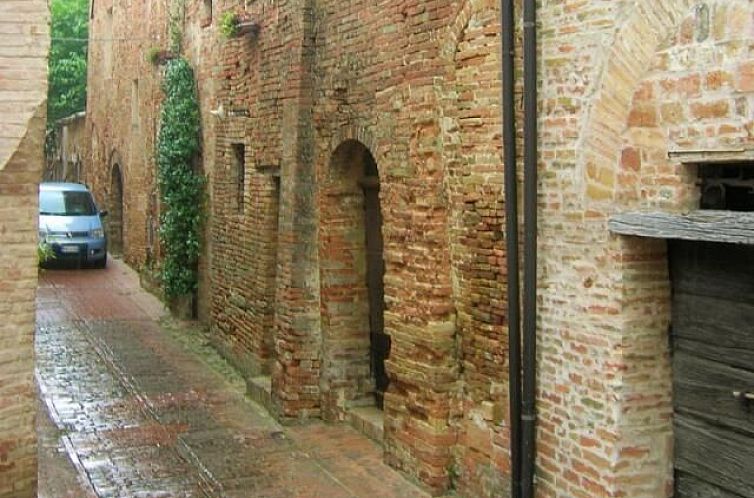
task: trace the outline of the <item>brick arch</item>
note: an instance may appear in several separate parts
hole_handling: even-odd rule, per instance
[[[454,61],[457,51],[458,44],[463,38],[465,32],[473,15],[483,10],[489,9],[499,11],[500,7],[498,0],[465,0],[457,11],[454,21],[450,23],[444,36],[444,40],[441,46],[441,57],[449,62]]]
[[[614,37],[612,45],[605,52],[604,63],[593,104],[590,109],[581,133],[580,156],[578,163],[582,169],[577,178],[582,178],[586,204],[603,201],[610,202],[615,198],[618,157],[621,149],[622,135],[631,109],[634,92],[649,70],[652,60],[662,43],[671,34],[678,30],[682,21],[693,5],[693,0],[640,0]]]
[[[125,187],[127,184],[127,178],[126,165],[120,152],[115,147],[110,151],[107,163],[107,168],[105,169],[104,186],[104,197],[103,201],[108,202],[111,194],[112,184],[112,176],[114,173],[117,165],[125,195]]]
[[[107,187],[107,206],[109,215],[106,221],[109,243],[109,248],[112,253],[116,255],[121,255],[124,251],[125,215],[125,188],[126,184],[124,170],[124,165],[119,153],[115,150],[111,156]]]
[[[672,427],[671,370],[667,345],[667,331],[670,318],[670,287],[664,241],[648,239],[610,237],[605,222],[606,216],[630,206],[621,204],[619,175],[626,128],[633,105],[634,95],[651,70],[653,61],[668,39],[676,34],[693,7],[691,0],[639,0],[616,30],[610,43],[600,54],[602,63],[595,71],[596,78],[589,108],[585,111],[576,148],[577,165],[575,189],[579,194],[586,218],[593,218],[583,225],[582,242],[594,245],[581,252],[584,265],[595,267],[594,281],[616,281],[611,291],[603,296],[592,295],[592,308],[575,320],[592,334],[598,334],[612,344],[594,356],[606,365],[619,365],[621,370],[601,387],[600,395],[616,403],[607,425],[616,436],[606,452],[613,461],[613,470],[600,484],[613,495],[635,496],[639,493],[636,484],[631,482],[631,475],[646,475],[641,485],[641,496],[664,497],[672,490]],[[649,457],[635,460],[624,450],[640,448]],[[653,399],[652,413],[639,405],[637,393],[646,399]],[[569,459],[580,464],[583,456],[570,448]],[[614,308],[614,315],[605,319],[599,307]],[[590,294],[590,290],[585,286],[576,292]],[[643,356],[632,353],[641,350]],[[646,423],[653,416],[653,424]]]
[[[333,135],[330,144],[330,153],[332,157],[340,146],[347,142],[359,142],[371,152],[377,161],[378,144],[373,134],[369,128],[365,126],[349,124],[338,128]]]
[[[121,165],[121,169],[123,169],[124,162],[121,154],[117,149],[113,149],[110,153],[108,162],[109,166],[109,170],[111,170],[115,164]]]
[[[376,160],[370,147],[362,140],[346,138],[331,151],[323,180],[319,187],[319,221],[318,234],[320,273],[320,319],[322,334],[322,367],[320,383],[323,397],[322,412],[325,420],[343,420],[352,404],[363,404],[372,402],[375,385],[370,366],[370,308],[366,261],[367,257],[365,211],[365,197],[361,183],[368,165],[375,166]],[[370,139],[364,128],[343,128],[343,136],[360,136],[366,140]]]

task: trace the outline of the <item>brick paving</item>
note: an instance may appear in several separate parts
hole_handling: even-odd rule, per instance
[[[40,413],[40,497],[325,497],[414,497],[429,496],[382,462],[382,448],[345,425],[314,424],[283,428],[244,395],[244,382],[204,344],[196,326],[181,326],[163,315],[161,303],[141,289],[135,273],[116,259],[106,270],[48,270],[41,276],[38,298],[36,351],[41,408],[48,413]]]

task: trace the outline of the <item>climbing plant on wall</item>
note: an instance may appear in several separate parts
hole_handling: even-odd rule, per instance
[[[188,62],[181,57],[168,62],[162,87],[166,97],[162,105],[156,157],[161,205],[160,228],[159,233],[164,255],[161,271],[164,292],[168,299],[192,293],[197,286],[197,265],[200,247],[200,232],[202,220],[204,178],[194,171],[194,161],[200,149],[200,114],[193,72]]]

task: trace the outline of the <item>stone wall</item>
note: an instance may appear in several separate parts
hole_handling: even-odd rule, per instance
[[[84,181],[91,187],[98,205],[110,212],[105,225],[109,229],[110,247],[120,248],[125,260],[133,265],[151,267],[159,254],[156,231],[158,210],[153,162],[156,128],[161,98],[159,83],[160,67],[147,62],[147,53],[151,47],[165,48],[168,34],[167,23],[130,23],[130,19],[165,19],[166,7],[163,3],[137,2],[128,6],[116,1],[94,2],[91,13],[90,30],[93,40],[89,48],[87,107],[86,120],[91,152],[85,167]],[[112,225],[122,220],[123,242],[113,241]],[[117,187],[119,180],[122,184],[122,199]]]
[[[364,164],[377,163],[384,244],[384,329],[392,338],[384,411],[385,459],[439,493],[452,486],[467,496],[500,496],[507,492],[509,467],[503,174],[501,156],[499,2],[491,0],[372,1],[258,0],[189,3],[185,10],[183,51],[196,69],[203,119],[203,167],[209,181],[209,211],[199,297],[200,315],[210,323],[214,344],[249,377],[271,376],[273,409],[282,420],[345,420],[353,407],[369,404],[374,383],[369,360],[369,290],[365,283]],[[545,0],[540,3],[540,181],[538,365],[538,494],[547,497],[666,497],[672,493],[671,385],[667,346],[669,287],[664,243],[616,237],[606,230],[609,215],[631,209],[685,210],[697,202],[694,168],[668,160],[668,150],[750,146],[752,66],[739,33],[751,33],[751,8],[745,0],[694,3],[687,0]],[[96,3],[91,36],[116,40],[91,47],[89,119],[97,196],[107,197],[115,161],[124,169],[125,259],[139,266],[160,261],[154,231],[158,212],[152,155],[159,106],[161,69],[143,60],[149,45],[167,47],[167,7],[142,0],[124,4]],[[227,10],[257,22],[260,31],[225,41],[217,26]],[[150,20],[133,26],[131,18]]]
[[[86,120],[84,111],[59,120],[55,124],[52,131],[48,131],[47,140],[53,139],[53,146],[47,149],[45,170],[43,174],[43,181],[56,181],[79,182],[86,176],[83,161],[89,157],[89,142],[86,130]]]
[[[743,33],[752,33],[750,2],[709,2],[663,1],[593,5],[598,16],[587,26],[567,8],[548,10],[547,25],[562,26],[543,47],[545,126],[542,140],[543,178],[541,288],[540,431],[539,435],[540,491],[546,496],[598,496],[672,496],[672,429],[671,382],[667,334],[670,317],[670,295],[665,242],[610,236],[605,223],[612,213],[630,210],[682,211],[698,206],[695,164],[681,164],[670,152],[750,148],[751,115],[745,109],[752,97],[745,85],[750,56],[736,48]],[[565,70],[576,67],[585,68],[578,72]]]
[[[38,187],[44,163],[44,143],[47,79],[47,55],[49,48],[48,6],[43,0],[4,1],[0,6],[0,89],[0,225],[0,271],[3,276],[0,286],[0,312],[4,318],[0,331],[0,498],[36,497],[37,467],[37,452],[35,419],[37,402],[34,382],[33,343],[37,270],[36,252],[38,213]]]

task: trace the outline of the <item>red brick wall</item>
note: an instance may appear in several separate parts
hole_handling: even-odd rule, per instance
[[[153,158],[161,93],[159,86],[160,69],[146,61],[146,55],[151,47],[163,48],[167,46],[167,24],[144,22],[132,23],[133,19],[162,19],[165,14],[165,4],[150,2],[135,2],[129,5],[111,0],[94,3],[93,15],[90,21],[90,32],[95,34],[89,48],[87,126],[91,147],[90,156],[86,164],[84,181],[92,188],[98,204],[113,211],[116,202],[112,181],[114,165],[119,166],[123,181],[123,259],[136,267],[151,266],[159,250],[156,234],[151,227],[156,226],[158,211]],[[134,93],[134,81],[139,87]]]
[[[447,91],[443,105],[443,146],[448,203],[450,208],[450,241],[460,363],[462,367],[463,390],[460,394],[461,409],[457,420],[459,435],[455,467],[458,489],[473,494],[493,495],[506,487],[509,464],[507,423],[508,419],[506,292],[502,150],[500,97],[501,93],[500,69],[501,61],[499,2],[491,1],[468,5],[457,18],[454,44],[448,47],[452,66],[445,86]]]
[[[37,480],[37,451],[35,422],[37,401],[34,383],[33,344],[37,266],[36,254],[38,213],[38,185],[43,170],[47,79],[47,53],[49,49],[48,7],[45,1],[4,2],[0,8],[0,25],[11,27],[0,34],[0,105],[4,111],[0,115],[0,247],[0,271],[3,276],[0,282],[0,312],[4,318],[0,328],[0,498],[22,498],[36,496]]]

